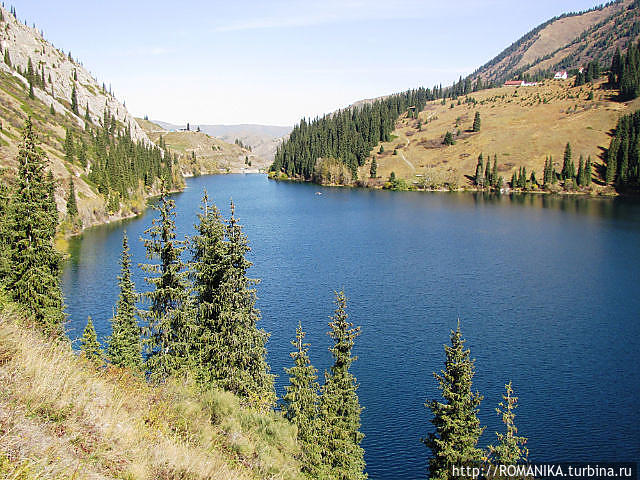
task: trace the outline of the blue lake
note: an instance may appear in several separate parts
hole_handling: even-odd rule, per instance
[[[291,341],[299,319],[308,333],[312,362],[321,372],[330,367],[328,317],[333,311],[334,290],[345,289],[351,321],[363,328],[354,351],[359,358],[352,368],[358,379],[367,467],[370,479],[425,479],[429,451],[419,440],[431,431],[430,414],[424,406],[425,399],[440,396],[433,373],[444,367],[444,348],[458,319],[477,368],[473,386],[484,395],[479,418],[486,427],[481,444],[495,442],[495,432],[502,429],[495,409],[509,379],[519,397],[516,421],[521,435],[527,436],[531,459],[541,461],[640,461],[640,203],[632,200],[542,196],[489,196],[467,193],[407,193],[319,187],[315,185],[273,182],[260,175],[192,177],[185,192],[175,195],[179,236],[192,233],[203,188],[227,216],[231,197],[251,245],[252,276],[262,280],[257,288],[263,328],[270,332],[269,359],[280,397],[287,380],[282,369],[290,364]],[[143,245],[137,240],[149,226],[154,213],[151,209],[134,220],[93,228],[72,241],[63,280],[71,338],[79,337],[90,314],[102,339],[110,333],[108,322],[118,295],[116,283],[123,229],[129,234],[134,264],[145,262]],[[145,289],[142,272],[134,270],[137,289]]]

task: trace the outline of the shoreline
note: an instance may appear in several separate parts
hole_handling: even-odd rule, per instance
[[[305,183],[316,185],[320,187],[343,188],[349,188],[371,190],[378,190],[400,192],[410,192],[425,193],[430,192],[437,193],[483,193],[497,195],[527,195],[531,194],[538,195],[576,196],[592,198],[638,198],[640,195],[633,193],[627,194],[618,192],[614,190],[610,192],[602,191],[570,191],[562,190],[558,191],[540,190],[502,189],[502,191],[495,191],[484,189],[476,189],[472,187],[446,188],[416,188],[398,189],[384,188],[383,186],[373,185],[330,184],[319,184],[309,180],[268,176],[268,179],[278,182]]]

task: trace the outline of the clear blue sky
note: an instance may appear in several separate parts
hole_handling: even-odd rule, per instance
[[[195,1],[177,2],[138,0],[100,2],[81,0],[29,0],[4,3],[7,8],[13,3],[19,18],[44,30],[46,38],[78,59],[100,80],[108,83],[133,114],[176,123],[258,123],[291,126],[301,118],[323,114],[358,100],[421,86],[446,85],[473,71],[538,24],[560,13],[588,9],[600,3],[592,0],[541,0],[517,3],[510,0],[404,0],[244,1]]]

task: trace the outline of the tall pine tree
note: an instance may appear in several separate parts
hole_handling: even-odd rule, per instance
[[[143,295],[150,301],[149,311],[145,312],[146,325],[144,330],[147,355],[147,368],[157,379],[162,379],[183,367],[188,366],[189,345],[192,340],[193,331],[189,316],[190,298],[187,280],[187,271],[181,256],[186,243],[176,239],[175,226],[175,202],[168,198],[163,186],[159,204],[151,207],[159,213],[159,218],[154,219],[151,227],[144,232],[148,237],[143,239],[147,259],[159,262],[142,265],[143,270],[150,275],[144,279],[153,289]]]
[[[30,117],[25,125],[17,159],[18,167],[15,190],[7,213],[7,237],[9,241],[9,251],[8,255],[10,270],[7,286],[13,299],[27,307],[36,323],[48,332],[61,334],[64,318],[62,292],[60,286],[61,257],[53,245],[58,219],[53,193],[54,189],[52,175],[45,173],[46,159],[42,150],[37,147]]]
[[[342,291],[336,293],[336,309],[329,325],[331,329],[329,333],[334,343],[330,350],[334,359],[330,373],[325,373],[325,382],[322,388],[319,409],[317,438],[320,444],[322,460],[320,478],[348,480],[366,479],[364,453],[360,444],[364,436],[360,431],[360,417],[362,409],[357,396],[357,381],[349,369],[356,358],[351,354],[355,339],[360,333],[360,327],[355,327],[348,320],[345,295]]]
[[[458,466],[481,460],[483,452],[476,446],[483,429],[480,425],[477,415],[482,396],[477,392],[472,392],[472,380],[475,373],[474,362],[470,357],[470,351],[464,347],[465,340],[462,339],[459,320],[457,329],[450,334],[451,346],[445,346],[446,359],[445,367],[440,374],[433,373],[442,393],[443,401],[430,400],[425,404],[434,416],[431,421],[436,431],[429,433],[427,438],[423,440],[432,453],[429,463],[430,479],[453,479],[451,466]]]
[[[112,365],[139,370],[142,366],[142,354],[141,331],[137,321],[136,301],[137,297],[134,283],[131,277],[131,259],[126,230],[123,234],[121,261],[121,271],[118,277],[119,295],[115,309],[115,316],[111,319],[112,333],[108,340],[107,359]]]
[[[290,355],[294,363],[294,367],[284,369],[289,377],[289,385],[285,386],[286,393],[283,399],[282,409],[285,417],[297,426],[297,437],[304,455],[303,463],[303,470],[313,476],[317,475],[320,462],[320,452],[318,447],[317,430],[317,417],[319,385],[317,381],[317,371],[311,364],[308,353],[309,344],[304,342],[305,333],[300,322],[296,330],[296,339],[291,342],[295,349]]]
[[[197,235],[192,238],[194,258],[192,269],[194,280],[198,340],[194,342],[200,377],[247,399],[250,403],[259,407],[270,407],[275,401],[273,378],[266,360],[266,345],[268,334],[256,326],[261,314],[255,306],[256,298],[254,286],[258,281],[247,277],[247,272],[252,263],[245,258],[250,249],[247,239],[235,216],[235,205],[231,202],[231,217],[225,225],[217,208],[209,203],[205,193],[199,217],[199,223],[196,227]]]

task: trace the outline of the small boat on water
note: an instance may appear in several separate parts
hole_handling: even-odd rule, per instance
[[[315,192],[315,195],[322,195],[322,192]]]

